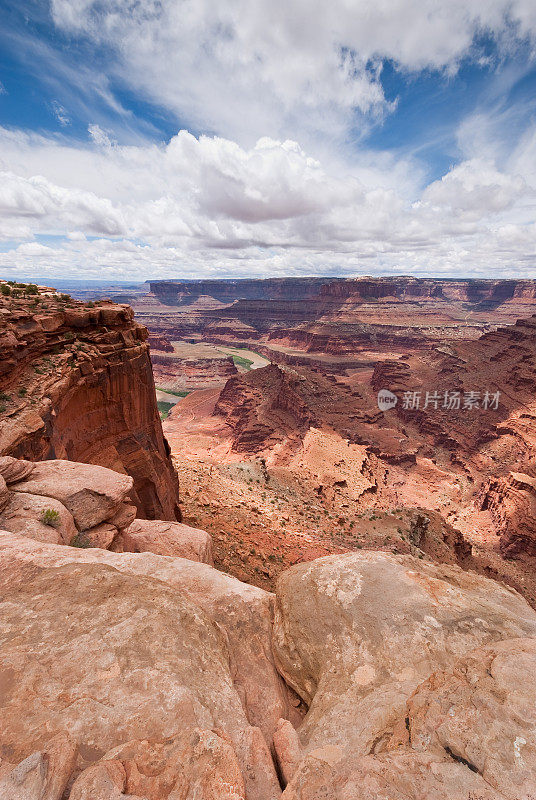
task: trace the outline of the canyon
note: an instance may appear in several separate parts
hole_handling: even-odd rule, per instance
[[[396,279],[283,279],[231,281],[155,281],[129,298],[134,307],[97,298],[77,300],[44,287],[7,289],[0,296],[0,796],[4,800],[224,800],[530,800],[536,796],[536,731],[534,675],[536,664],[536,470],[536,282]],[[167,419],[160,421],[155,385],[177,397]]]

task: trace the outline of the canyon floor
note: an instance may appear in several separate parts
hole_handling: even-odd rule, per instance
[[[509,583],[536,605],[536,585],[531,527],[536,511],[532,482],[536,425],[533,397],[536,346],[530,314],[536,307],[532,285],[460,282],[430,282],[381,279],[327,284],[319,296],[282,297],[279,284],[271,298],[234,299],[221,293],[244,293],[244,287],[223,286],[209,298],[197,296],[198,284],[178,285],[183,293],[174,305],[170,281],[138,303],[136,311],[165,338],[180,330],[192,340],[191,348],[254,348],[273,364],[248,375],[242,367],[235,375],[212,375],[211,387],[195,389],[174,407],[163,427],[181,483],[181,500],[185,520],[211,531],[217,566],[261,587],[272,588],[279,573],[290,565],[328,554],[365,548],[411,554],[418,540],[440,559],[458,561]],[[399,399],[397,407],[381,413],[376,402],[379,389],[393,390]],[[403,395],[417,391],[422,396],[420,409],[403,409]],[[442,409],[443,397],[458,390],[462,408]],[[497,409],[482,407],[485,393],[498,393]],[[463,409],[464,396],[478,395],[477,407]],[[263,282],[252,282],[249,293],[264,292]],[[424,410],[426,391],[437,398]],[[422,534],[420,518],[426,519],[427,546]],[[525,326],[515,323],[519,313],[530,320]],[[186,368],[177,361],[177,375]]]

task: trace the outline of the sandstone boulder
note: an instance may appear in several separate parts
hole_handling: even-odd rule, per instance
[[[116,748],[108,753],[96,764],[86,769],[74,783],[69,800],[109,800],[113,798],[144,798],[148,800],[194,800],[198,797],[207,800],[243,800],[245,796],[244,782],[236,755],[229,741],[212,731],[198,729],[184,735],[171,738],[163,742],[147,741],[132,741]]]
[[[271,746],[273,733],[281,717],[289,717],[296,723],[301,720],[289,699],[288,690],[274,666],[271,642],[273,607],[273,596],[261,589],[244,583],[207,565],[184,559],[163,557],[149,553],[134,554],[71,548],[60,548],[32,541],[20,536],[0,533],[0,558],[16,553],[17,561],[51,569],[70,564],[96,564],[107,565],[126,574],[160,581],[201,608],[223,633],[228,641],[228,659],[234,687],[240,698],[250,724],[261,729],[267,743]]]
[[[101,523],[101,524],[81,532],[76,533],[68,543],[74,547],[107,549],[112,545],[118,534],[118,529],[114,526],[108,523]]]
[[[536,637],[536,614],[517,593],[499,584],[453,566],[434,564],[411,557],[371,552],[361,552],[328,557],[292,568],[279,577],[273,639],[276,661],[283,676],[310,707],[299,734],[306,756],[284,797],[331,798],[369,797],[331,789],[319,778],[306,778],[314,763],[316,776],[319,750],[330,763],[328,780],[343,785],[345,773],[357,768],[355,759],[385,748],[404,713],[406,700],[419,684],[438,669],[450,669],[456,660],[478,647],[517,637]],[[312,788],[319,780],[326,794],[315,794]]]
[[[311,751],[302,763],[298,774],[283,795],[286,800],[346,800],[350,798],[365,800],[388,797],[392,800],[450,800],[529,800],[536,795],[536,688],[533,681],[536,653],[536,639],[509,639],[475,650],[458,660],[450,670],[436,672],[420,685],[408,701],[405,714],[399,721],[395,734],[382,752],[364,756],[329,745]]]
[[[72,515],[78,530],[82,531],[93,527],[113,517],[120,509],[122,503],[127,497],[133,486],[133,479],[129,476],[118,473],[104,467],[61,460],[50,460],[36,463],[30,477],[13,485],[13,491],[47,496],[58,499]]]
[[[240,690],[242,663],[248,655],[253,674],[264,678],[259,689],[270,714],[272,706],[283,703],[284,693],[269,658],[268,620],[256,619],[257,608],[270,610],[262,592],[242,585],[204,564],[146,554],[132,555],[54,546],[9,534],[0,534],[0,672],[3,676],[0,746],[20,759],[42,746],[53,735],[69,729],[90,762],[132,739],[161,741],[199,729],[217,731],[233,748],[243,778],[247,800],[275,800],[280,791],[269,750],[260,730],[249,724]],[[242,640],[239,669],[232,650],[231,637]],[[254,602],[248,607],[248,589]]]
[[[122,763],[117,760],[105,760],[87,768],[74,783],[68,800],[146,800],[146,798],[139,798],[132,795],[127,796],[124,792],[127,780],[126,771]]]
[[[10,497],[10,493],[5,482],[4,478],[0,475],[0,512],[5,508],[9,501]]]
[[[56,544],[68,544],[77,533],[72,514],[67,510],[63,504],[54,498],[19,492],[11,492],[7,506],[0,513],[0,528],[45,542]]]
[[[479,775],[502,796],[516,800],[520,797],[536,796],[536,686],[533,678],[536,673],[536,639],[511,639],[477,649],[457,661],[451,669],[435,673],[418,687],[407,703],[404,725],[400,725],[401,736],[394,736],[389,748],[406,746],[417,752],[429,751],[443,758],[446,754]]]
[[[71,774],[75,766],[77,747],[73,739],[66,734],[58,734],[39,751],[33,753],[8,772],[3,769],[0,774],[0,797],[4,800],[61,800]]]
[[[291,780],[296,772],[303,758],[303,752],[297,731],[288,719],[280,719],[273,736],[274,749],[281,778],[284,785],[288,784]]]
[[[34,463],[23,459],[19,459],[9,456],[0,456],[0,474],[4,479],[7,485],[9,485],[25,479],[30,475],[34,468]]]
[[[282,800],[504,800],[504,797],[487,785],[483,779],[460,763],[442,760],[430,754],[397,753],[386,755],[355,756],[348,752],[344,754],[329,745],[313,751],[307,756],[295,778],[282,794]],[[528,800],[523,795],[517,800]]]
[[[123,548],[125,552],[150,552],[161,555],[170,556],[176,556],[213,565],[212,552],[212,541],[210,535],[204,531],[181,523],[136,519],[122,535]]]

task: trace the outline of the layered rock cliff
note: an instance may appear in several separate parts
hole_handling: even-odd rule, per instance
[[[259,347],[277,363],[291,363],[298,353],[353,356],[367,350],[382,353],[432,349],[438,341],[475,339],[501,325],[534,313],[536,306],[536,282],[529,280],[454,280],[426,279],[399,276],[391,278],[330,279],[326,278],[290,278],[258,280],[184,281],[152,281],[150,295],[136,299],[135,307],[140,319],[152,330],[176,339],[200,336],[209,341]],[[342,372],[353,364],[339,364],[337,371]]]
[[[180,517],[178,501],[178,480],[172,464],[158,413],[146,329],[134,322],[131,308],[105,302],[85,305],[50,291],[32,297],[2,296],[0,303],[0,453],[33,459],[66,458],[106,466],[132,476],[133,484],[131,495],[139,516],[174,520]]]

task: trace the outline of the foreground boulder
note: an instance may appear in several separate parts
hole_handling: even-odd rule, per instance
[[[62,503],[54,498],[36,495],[24,492],[11,492],[8,501],[0,513],[0,526],[6,530],[45,542],[56,544],[69,544],[78,533],[72,515]]]
[[[515,591],[454,566],[438,565],[416,558],[368,551],[328,557],[292,568],[280,577],[275,597],[199,562],[148,553],[123,553],[58,546],[0,530],[0,799],[28,800],[276,800],[284,787],[283,800],[528,800],[536,795],[536,614]],[[300,726],[294,707],[295,699],[274,666],[310,708]]]
[[[177,522],[135,519],[136,508],[130,501],[132,478],[103,467],[60,460],[54,460],[34,463],[9,457],[0,457],[0,529],[52,544],[65,544],[80,548],[110,549],[116,552],[152,552],[156,554],[186,558],[213,565],[211,536],[206,532]]]
[[[511,639],[476,649],[456,662],[451,669],[434,673],[428,680],[421,684],[407,702],[404,722],[389,744],[389,749],[404,747],[418,753],[431,752],[438,756],[447,754],[479,775],[502,796],[510,798],[536,795],[536,713],[534,677],[536,673],[536,639]]]
[[[55,498],[61,502],[72,515],[78,530],[83,531],[98,525],[118,513],[133,487],[133,479],[129,476],[118,473],[104,467],[61,460],[51,460],[36,463],[32,472],[25,480],[18,482],[11,487],[14,491]]]
[[[149,554],[116,554],[105,551],[58,547],[8,533],[0,534],[0,580],[2,595],[0,611],[4,626],[0,649],[0,670],[5,670],[10,682],[1,712],[4,731],[0,743],[21,759],[41,746],[53,733],[70,730],[92,761],[131,739],[161,741],[192,729],[217,730],[231,743],[243,773],[248,800],[269,800],[280,792],[268,746],[278,719],[289,714],[288,694],[273,665],[270,642],[272,596],[201,563]],[[11,638],[17,631],[17,643]]]
[[[244,781],[236,755],[229,741],[212,731],[204,730],[195,730],[190,733],[161,742],[147,741],[137,741],[129,742],[109,752],[95,765],[85,770],[75,782],[68,800],[111,800],[123,798],[144,798],[148,800],[198,800],[246,800],[246,791]]]
[[[429,777],[432,762],[439,761],[445,784],[444,796],[429,780],[412,794],[411,783],[396,789],[400,765],[394,767],[390,761],[364,766],[360,759],[387,749],[395,731],[406,718],[406,701],[413,691],[436,670],[451,669],[458,659],[480,646],[503,642],[507,652],[516,637],[536,638],[536,614],[520,596],[506,587],[453,566],[437,565],[407,556],[396,556],[384,553],[364,552],[329,557],[291,568],[279,578],[274,633],[275,660],[285,678],[310,707],[299,734],[305,756],[283,796],[292,800],[381,797],[384,791],[389,798],[456,797],[465,785],[465,799],[472,780],[476,792],[476,773],[466,765],[463,756],[456,763],[446,750],[404,754],[407,771],[411,760],[415,763],[415,771]],[[378,772],[367,793],[358,787],[365,785],[364,774]],[[463,768],[467,774],[459,784],[447,776]],[[499,749],[507,745],[500,736],[494,746]],[[536,700],[536,689],[531,688],[533,705]]]
[[[124,551],[137,553],[144,552],[150,552],[161,555],[185,558],[213,565],[212,548],[212,540],[209,534],[202,530],[190,527],[186,524],[161,521],[134,520],[128,528],[122,534],[122,546]]]
[[[41,751],[34,752],[16,766],[0,761],[0,797],[4,800],[61,800],[65,789],[75,768],[77,751],[77,744],[69,735],[59,734],[47,743]]]

